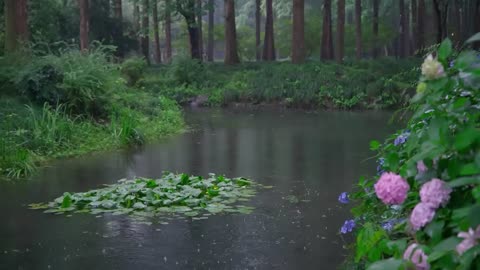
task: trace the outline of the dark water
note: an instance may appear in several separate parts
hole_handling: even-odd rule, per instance
[[[322,112],[318,113],[269,111],[236,112],[232,111],[196,111],[186,113],[187,121],[196,130],[135,151],[123,151],[95,155],[57,162],[42,170],[31,181],[16,183],[0,183],[0,209],[3,218],[0,222],[0,269],[264,269],[335,269],[342,261],[347,252],[344,248],[345,242],[337,233],[344,220],[349,217],[348,209],[343,209],[336,200],[340,192],[349,191],[360,175],[374,172],[375,162],[364,160],[373,154],[367,149],[370,139],[381,139],[393,128],[386,125],[391,114],[379,112]],[[222,214],[195,222],[190,219],[172,220],[167,224],[154,224],[150,226],[136,223],[127,216],[112,216],[96,217],[91,215],[57,216],[26,209],[28,203],[49,201],[68,191],[85,191],[122,178],[135,176],[158,177],[165,170],[205,175],[210,172],[232,176],[242,176],[254,179],[265,185],[274,185],[273,189],[263,190],[249,203],[257,209],[251,214]]]

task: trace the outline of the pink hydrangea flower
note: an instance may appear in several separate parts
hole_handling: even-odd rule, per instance
[[[418,173],[422,174],[426,172],[428,169],[423,161],[423,160],[417,162],[417,167]]]
[[[452,190],[447,184],[447,183],[439,179],[435,178],[430,181],[422,185],[420,192],[420,197],[422,202],[431,204],[435,209],[441,206],[439,205],[445,206],[448,202],[450,198],[450,194]]]
[[[418,270],[426,270],[430,269],[430,266],[427,261],[428,257],[423,251],[423,250],[418,247],[418,244],[414,243],[413,243],[406,249],[403,256],[404,260],[410,261],[411,262],[415,265],[415,269]]]
[[[475,231],[471,228],[466,232],[460,232],[458,235],[459,238],[463,238],[464,239],[461,243],[457,245],[456,249],[459,255],[461,255],[468,250],[478,244],[478,239],[480,239],[480,227],[479,225]]]
[[[446,76],[443,65],[435,58],[430,54],[431,55],[428,55],[421,67],[422,73],[426,78],[426,79],[431,80],[440,78]]]
[[[388,205],[402,204],[405,200],[410,187],[406,180],[401,177],[401,176],[394,173],[388,172],[384,172],[380,178],[374,186],[377,197],[384,203]]]
[[[423,227],[427,224],[432,221],[435,215],[435,209],[432,204],[421,202],[416,205],[411,214],[410,219],[410,223],[414,231],[415,230],[416,231]]]

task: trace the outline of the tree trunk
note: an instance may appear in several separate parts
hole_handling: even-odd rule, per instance
[[[239,59],[237,49],[236,31],[235,14],[235,5],[234,0],[224,0],[225,24],[225,55],[224,64],[234,64],[239,63]]]
[[[215,5],[214,0],[209,0],[208,4],[209,6],[208,19],[208,39],[207,54],[207,58],[209,62],[213,62],[214,60],[214,19]]]
[[[399,32],[399,56],[402,58],[406,57],[406,50],[405,46],[406,42],[406,23],[405,8],[405,4],[404,0],[399,0],[399,11],[400,15]]]
[[[138,3],[134,4],[133,15],[134,24],[133,22],[135,34],[137,38],[138,48],[139,53],[141,54],[141,49],[142,51],[141,45],[142,41],[141,43],[140,23],[140,7]]]
[[[261,43],[261,0],[256,0],[255,7],[255,25],[256,49],[256,60],[259,61],[261,60],[261,47],[260,49]]]
[[[274,36],[273,15],[273,5],[272,0],[266,0],[266,15],[265,32],[264,43],[263,56],[263,60],[268,61],[274,61],[276,58],[274,42]]]
[[[321,51],[321,59],[326,60],[330,60],[334,58],[333,48],[332,27],[331,20],[332,22],[331,9],[331,0],[324,0],[324,5],[323,28],[322,38]]]
[[[372,52],[373,58],[377,58],[379,55],[379,51],[380,51],[378,42],[379,24],[378,26],[379,20],[379,4],[380,0],[373,0],[373,50]]]
[[[186,0],[182,1],[176,1],[176,9],[184,18],[186,22],[189,35],[190,48],[191,54],[192,59],[196,59],[201,60],[201,56],[199,46],[199,32],[198,25],[196,21],[196,16],[195,7],[196,3],[195,0]]]
[[[166,0],[165,15],[165,46],[166,56],[164,60],[169,63],[171,62],[172,56],[172,48],[171,27],[171,9],[170,0]]]
[[[122,0],[113,0],[115,1],[114,4],[114,14],[115,18],[122,20],[123,15],[122,14]]]
[[[7,52],[11,52],[16,50],[18,46],[18,39],[16,31],[16,17],[15,19],[16,14],[15,9],[16,5],[15,4],[15,0],[4,0],[5,4],[4,8],[5,10],[5,51]]]
[[[148,12],[149,6],[149,0],[143,0],[142,7],[142,28],[141,45],[142,53],[144,56],[148,64],[150,64],[149,49],[150,42],[149,35],[149,16]]]
[[[411,55],[411,47],[410,45],[411,43],[410,19],[409,5],[408,4],[404,7],[406,8],[404,15],[405,13],[405,42],[404,46],[405,50],[405,55],[407,56]]]
[[[417,14],[418,16],[417,9],[417,0],[411,0],[411,11],[412,27],[411,46],[412,52],[415,53],[415,52],[418,48],[417,42],[418,34],[418,21]]]
[[[158,12],[158,8],[157,1],[159,0],[151,0],[153,1],[152,5],[153,13],[153,18],[154,38],[154,44],[155,42],[154,49],[154,59],[157,64],[161,63],[161,51],[160,44],[159,29]]]
[[[417,33],[416,37],[417,43],[417,49],[423,49],[425,46],[425,25],[426,9],[425,0],[418,0],[417,19]]]
[[[448,11],[448,7],[449,1],[435,0],[433,0],[434,17],[435,19],[437,30],[437,43],[441,43],[447,36],[447,24],[446,26]]]
[[[81,51],[87,51],[89,47],[89,5],[88,0],[78,0],[79,7],[80,13],[80,47]]]
[[[461,20],[462,16],[461,15],[462,11],[461,8],[461,4],[459,0],[454,0],[453,3],[451,17],[453,21],[452,26],[453,24],[453,33],[452,31],[453,38],[455,45],[455,47],[459,47],[462,41],[462,31]]]
[[[305,48],[304,27],[305,23],[304,22],[304,0],[293,0],[293,17],[292,40],[292,53],[291,57],[292,59],[292,63],[299,64],[304,62],[305,58]]]
[[[197,17],[198,29],[199,41],[198,39],[199,45],[199,51],[201,58],[202,60],[203,58],[204,51],[203,40],[203,23],[202,12],[203,14],[202,0],[197,0]]]
[[[337,27],[336,31],[337,35],[336,44],[336,60],[339,64],[343,61],[344,55],[344,43],[345,21],[345,0],[338,0],[337,7]]]
[[[362,39],[361,19],[362,13],[361,0],[355,0],[355,29],[356,49],[356,56],[357,60],[358,60],[362,58],[362,46],[363,48]]]

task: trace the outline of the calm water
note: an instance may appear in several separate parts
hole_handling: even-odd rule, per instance
[[[341,207],[336,199],[341,191],[349,191],[360,175],[374,172],[375,162],[365,160],[372,155],[368,148],[369,140],[382,138],[393,128],[387,126],[390,114],[379,112],[324,112],[262,111],[202,111],[186,112],[186,118],[194,131],[168,139],[140,150],[106,153],[57,162],[42,170],[28,182],[14,183],[0,183],[0,211],[3,217],[0,223],[0,269],[264,269],[335,269],[342,261],[346,253],[344,240],[337,233],[344,220],[349,217],[348,209]],[[261,191],[249,204],[257,208],[251,215],[225,214],[210,217],[206,220],[194,221],[190,219],[172,220],[167,224],[154,224],[150,226],[136,223],[127,216],[112,216],[96,217],[91,215],[57,216],[26,209],[28,203],[49,201],[68,191],[86,191],[121,178],[138,176],[159,177],[164,170],[204,175],[210,172],[232,176],[248,177],[275,188]]]

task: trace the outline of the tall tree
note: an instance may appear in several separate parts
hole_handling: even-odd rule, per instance
[[[293,17],[292,40],[292,52],[291,59],[292,57],[292,62],[296,64],[303,63],[305,59],[305,43],[304,30],[305,26],[304,17],[304,0],[293,0]]]
[[[121,14],[123,13],[122,10],[122,0],[114,0],[114,14],[115,18],[122,20],[123,15]]]
[[[214,61],[214,48],[215,46],[214,41],[214,21],[215,5],[214,0],[209,0],[208,5],[209,10],[208,11],[208,36],[207,55],[207,59],[210,63]]]
[[[141,43],[142,43],[141,39],[140,26],[140,7],[138,3],[136,2],[134,3],[133,12],[133,18],[134,22],[133,23],[135,34],[137,38],[138,48],[140,55],[142,52]]]
[[[171,62],[172,56],[172,46],[171,25],[171,4],[170,0],[166,0],[165,3],[165,26],[164,24],[165,32],[165,53],[166,57],[164,58],[165,62]]]
[[[117,52],[119,56],[123,56],[124,54],[124,47],[125,47],[123,43],[123,15],[122,4],[122,0],[113,0],[113,13],[114,17],[116,20],[116,24],[114,28],[113,30],[112,28],[112,34],[115,40],[115,44],[116,44],[118,48]]]
[[[225,56],[224,60],[225,64],[234,64],[239,63],[239,60],[237,48],[236,26],[235,19],[235,5],[234,0],[224,0],[225,24]]]
[[[273,12],[273,5],[272,0],[266,0],[266,12],[265,33],[264,41],[263,56],[263,60],[268,61],[274,61],[276,57],[275,53],[274,38]]]
[[[154,59],[157,64],[162,62],[161,61],[161,51],[160,44],[159,29],[158,10],[158,6],[157,1],[159,0],[152,0],[153,18],[154,38]]]
[[[255,0],[255,30],[256,44],[256,60],[259,61],[261,60],[261,48],[260,50],[261,42],[261,0]]]
[[[149,50],[150,41],[149,34],[149,0],[143,0],[142,5],[142,26],[141,45],[142,53],[146,59],[147,63],[150,63]]]
[[[331,20],[332,22],[331,5],[331,0],[324,0],[323,10],[324,14],[323,19],[323,31],[322,35],[321,54],[321,59],[326,60],[330,60],[334,58],[333,46],[332,29],[332,25]]]
[[[425,0],[418,0],[417,17],[417,32],[416,37],[417,49],[423,49],[425,46],[425,27],[426,9]]]
[[[89,44],[89,5],[88,0],[78,0],[78,2],[80,13],[80,48],[83,52],[84,51],[88,50]]]
[[[417,4],[417,0],[411,0],[411,15],[412,29],[412,33],[411,40],[412,38],[411,47],[412,51],[415,52],[418,48],[417,40],[418,38],[418,19]]]
[[[435,22],[435,26],[437,27],[437,43],[441,43],[447,36],[447,18],[448,12],[449,0],[433,0],[433,6]]]
[[[203,17],[202,19],[203,11],[202,0],[197,0],[197,15],[198,31],[199,39],[198,37],[199,47],[199,52],[202,59],[203,59],[204,48],[203,43]]]
[[[452,33],[454,42],[456,43],[456,46],[459,46],[462,41],[462,12],[461,4],[459,0],[453,0],[453,4],[451,10],[451,17],[453,21],[452,23],[453,25],[453,31]]]
[[[399,34],[399,47],[398,45],[399,51],[399,56],[403,58],[404,57],[406,57],[406,48],[405,43],[406,45],[406,24],[405,5],[405,1],[403,0],[399,0],[399,11],[400,15]]]
[[[373,49],[372,54],[374,58],[377,58],[379,55],[379,46],[378,42],[379,26],[379,4],[380,0],[373,0]]]
[[[405,45],[404,43],[405,51],[405,55],[408,56],[411,54],[411,43],[410,18],[410,14],[409,10],[410,10],[408,3],[405,7]]]
[[[336,46],[336,60],[339,64],[343,61],[344,55],[344,45],[345,23],[345,0],[338,0],[337,7],[337,28],[336,35],[337,33]]]
[[[4,0],[5,16],[5,51],[10,52],[17,50],[20,44],[24,42],[28,41],[29,36],[28,25],[28,16],[27,5],[26,0]]]
[[[362,11],[361,0],[355,0],[355,30],[356,50],[356,58],[361,60],[363,47],[362,40],[362,30],[361,26],[362,22],[361,21]]]
[[[196,23],[195,0],[176,0],[176,9],[184,18],[187,24],[187,28],[189,36],[190,48],[192,58],[195,59],[201,60],[201,57],[199,45],[199,33],[198,24]]]

